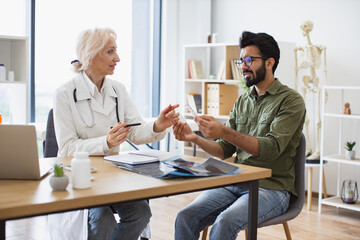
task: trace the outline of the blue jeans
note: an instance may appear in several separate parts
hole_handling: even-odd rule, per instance
[[[88,224],[88,239],[91,240],[137,240],[144,229],[149,222],[151,216],[151,212],[149,204],[146,200],[139,201],[122,203],[110,205],[116,210],[121,220],[117,224],[113,213],[110,207],[103,207],[93,208],[89,209]]]
[[[175,240],[197,240],[202,230],[207,227],[213,225],[210,232],[210,240],[220,240],[235,239],[240,231],[247,228],[248,220],[248,202],[249,192],[247,189],[234,185],[228,187],[209,190],[205,191],[186,207],[177,214],[175,225]],[[281,191],[259,188],[258,207],[258,223],[275,217],[284,213],[289,205],[290,195],[286,190]]]

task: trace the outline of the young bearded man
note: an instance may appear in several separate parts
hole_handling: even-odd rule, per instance
[[[296,149],[300,142],[306,111],[303,99],[299,93],[283,84],[274,76],[280,57],[280,51],[277,43],[272,36],[265,33],[255,33],[244,31],[240,39],[240,58],[236,63],[242,72],[247,86],[252,87],[250,92],[242,94],[238,99],[230,113],[229,119],[224,126],[212,116],[196,116],[195,120],[204,136],[208,138],[217,139],[216,141],[207,140],[194,133],[186,123],[179,122],[173,126],[174,134],[177,140],[195,143],[208,153],[218,158],[225,159],[236,153],[235,162],[248,165],[272,169],[272,177],[259,181],[258,213],[258,223],[268,220],[284,213],[289,206],[290,196],[297,197],[294,185],[295,178],[294,161]],[[178,213],[175,225],[175,240],[187,240],[198,239],[201,231],[211,225],[210,240],[218,240],[235,239],[240,231],[247,228],[248,222],[248,189],[233,184],[232,186],[205,191],[190,204]]]

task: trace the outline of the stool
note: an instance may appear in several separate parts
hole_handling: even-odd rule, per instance
[[[310,210],[311,210],[312,194],[312,177],[313,167],[320,167],[320,164],[318,163],[305,163],[305,167],[306,167],[309,169],[308,174],[308,188],[307,205],[307,209]],[[322,185],[323,189],[324,198],[326,198],[328,197],[327,193],[326,188],[325,178],[324,169],[322,169],[323,173]]]

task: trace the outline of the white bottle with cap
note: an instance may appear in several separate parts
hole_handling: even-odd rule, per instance
[[[5,64],[0,64],[0,81],[5,81],[6,79],[6,69],[4,65]]]
[[[72,180],[72,187],[76,189],[83,189],[90,188],[91,186],[91,162],[89,158],[88,159],[89,154],[86,152],[75,152],[74,157],[71,162]]]

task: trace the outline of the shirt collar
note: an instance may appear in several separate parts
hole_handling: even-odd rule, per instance
[[[275,79],[275,80],[273,84],[268,88],[266,92],[267,92],[272,95],[275,95],[278,91],[282,85],[280,81],[276,78]]]
[[[282,85],[280,81],[279,82],[278,78],[275,78],[275,80],[273,84],[267,89],[264,95],[269,95],[267,94],[274,95],[275,95],[278,91]],[[255,87],[253,87],[251,91],[251,95],[254,97],[257,97],[257,95]]]
[[[85,72],[84,70],[83,73],[83,77],[89,90],[91,96],[94,97],[95,91],[97,91],[97,87],[90,79]],[[103,87],[102,85],[101,92],[103,92],[105,80],[104,79]]]
[[[116,91],[113,85],[112,80],[105,77],[102,88],[101,89],[102,94],[105,94],[112,97],[116,97],[118,96]],[[83,79],[85,82],[86,83],[85,86],[83,85],[87,90],[88,88],[87,94],[86,94],[88,97],[85,97],[85,99],[89,98],[88,93],[89,95],[90,93],[91,97],[95,97],[94,96],[95,89],[97,92],[97,88],[95,85],[86,74],[87,73],[83,72],[79,74],[81,74]],[[82,88],[80,86],[79,84],[78,88]]]

